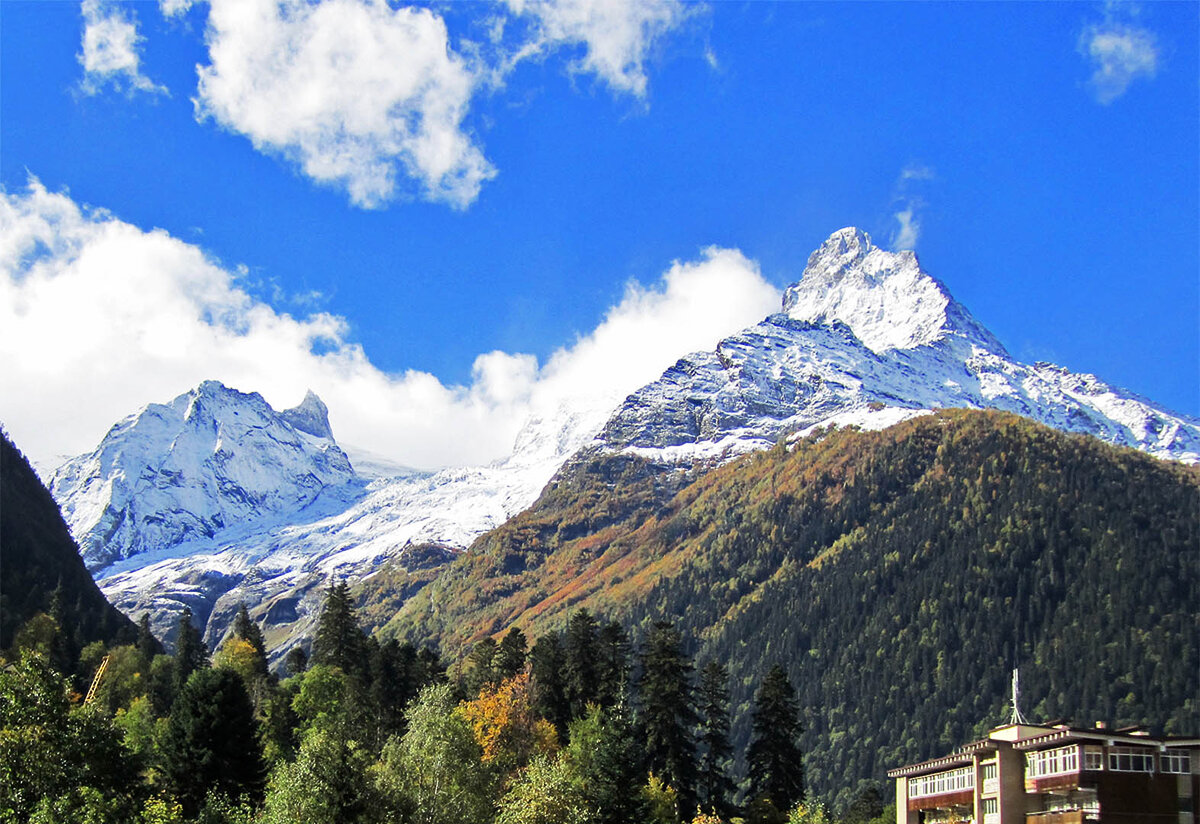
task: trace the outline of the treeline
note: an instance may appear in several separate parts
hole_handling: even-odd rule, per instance
[[[766,672],[756,693],[747,776],[733,774],[728,670],[709,661],[697,676],[678,629],[657,623],[635,647],[623,625],[598,621],[584,609],[572,614],[565,632],[542,635],[530,648],[520,628],[476,643],[466,661],[449,676],[434,652],[393,641],[380,643],[360,630],[348,587],[340,583],[329,590],[309,659],[299,647],[287,654],[285,678],[270,673],[261,630],[242,608],[229,635],[211,657],[186,611],[180,619],[174,655],[161,655],[144,619],[137,643],[112,647],[92,643],[62,671],[51,663],[59,631],[48,618],[37,633],[22,632],[0,670],[0,822],[111,824],[384,824],[657,824],[745,822],[863,822],[887,820],[877,791],[865,794],[837,820],[805,797],[796,693],[781,667]],[[88,701],[80,693],[102,671]]]

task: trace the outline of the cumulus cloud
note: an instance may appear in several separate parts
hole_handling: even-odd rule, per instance
[[[585,54],[570,65],[573,72],[594,74],[615,91],[645,97],[648,82],[644,64],[656,42],[682,22],[687,17],[687,7],[677,0],[506,0],[508,7],[516,14],[533,21],[535,34],[533,41],[517,53],[520,58],[563,47],[582,46]]]
[[[258,391],[278,409],[297,404],[310,387],[327,402],[337,438],[409,465],[427,467],[478,464],[507,454],[522,423],[531,415],[558,408],[618,402],[687,352],[706,347],[778,308],[779,293],[763,279],[756,265],[735,250],[709,249],[696,261],[674,263],[655,286],[632,283],[595,329],[560,349],[542,365],[531,355],[496,351],[478,356],[469,385],[447,385],[425,372],[386,373],[373,365],[361,347],[349,340],[348,321],[325,312],[296,318],[250,296],[239,282],[240,275],[162,230],[145,231],[100,210],[82,208],[66,194],[50,192],[33,180],[25,193],[0,193],[0,419],[21,447],[43,464],[93,448],[111,424],[148,402],[164,401],[212,377],[244,391]]]
[[[1107,105],[1123,95],[1134,81],[1140,78],[1153,78],[1157,72],[1159,52],[1155,36],[1151,31],[1114,20],[1111,12],[1104,23],[1091,25],[1084,29],[1078,47],[1093,69],[1089,84],[1098,102]]]
[[[136,17],[130,12],[129,16],[107,0],[84,0],[81,6],[84,25],[82,40],[82,51],[76,56],[85,73],[79,87],[86,95],[96,95],[106,86],[131,94],[138,91],[156,94],[166,94],[168,89],[154,83],[140,71],[140,50],[144,38],[138,33]]]
[[[480,71],[451,49],[444,20],[427,8],[392,8],[383,0],[328,0],[318,3],[294,0],[211,0],[206,35],[210,64],[198,67],[197,114],[249,138],[258,150],[287,157],[313,180],[345,189],[354,203],[367,208],[380,206],[397,195],[398,180],[416,183],[415,195],[461,208],[476,200],[481,186],[496,173],[464,125],[472,96],[480,81]]]

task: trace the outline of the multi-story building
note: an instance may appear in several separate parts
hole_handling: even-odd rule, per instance
[[[1155,738],[1140,730],[1079,729],[1060,724],[1042,725],[1014,723],[992,730],[986,738],[967,744],[952,754],[887,772],[895,780],[897,824],[1156,824],[1200,824],[1200,811],[1194,801],[1200,794],[1200,739]]]

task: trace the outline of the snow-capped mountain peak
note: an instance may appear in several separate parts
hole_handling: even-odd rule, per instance
[[[894,349],[911,349],[955,336],[997,354],[1006,354],[1002,345],[953,298],[942,283],[924,271],[913,251],[890,252],[876,247],[866,233],[852,226],[835,231],[810,257],[800,281],[785,290],[783,312],[793,319],[825,325],[838,321],[848,325],[861,342],[877,354]]]
[[[75,458],[56,471],[50,486],[90,568],[97,569],[125,557],[212,535],[227,527],[302,509],[326,489],[355,480],[355,473],[344,453],[333,443],[323,403],[311,393],[290,418],[274,411],[258,393],[241,393],[215,381],[207,381],[165,404],[151,404],[115,425],[94,452]]]

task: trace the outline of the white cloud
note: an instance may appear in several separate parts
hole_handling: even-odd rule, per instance
[[[197,113],[249,138],[258,150],[287,157],[315,181],[344,188],[356,205],[377,208],[397,195],[397,177],[416,182],[420,191],[406,193],[464,208],[476,199],[482,183],[496,173],[463,125],[482,73],[450,48],[445,21],[427,8],[390,8],[384,0],[325,0],[316,4],[298,0],[211,0],[206,37],[210,63],[198,68]]]
[[[911,163],[902,170],[900,176],[901,183],[916,180],[918,181],[931,180],[935,177],[935,173],[932,168],[919,163]]]
[[[1137,78],[1153,78],[1157,72],[1159,52],[1154,34],[1148,30],[1125,24],[1109,19],[1105,23],[1087,26],[1079,40],[1079,50],[1089,61],[1093,69],[1089,84],[1098,101],[1107,105],[1124,94]]]
[[[890,242],[893,250],[914,250],[920,237],[921,223],[918,213],[925,205],[925,201],[913,191],[920,191],[924,188],[923,184],[936,179],[936,173],[933,168],[915,161],[909,163],[901,170],[894,188],[893,203],[898,209],[892,216],[898,224],[892,233]]]
[[[87,95],[98,94],[106,85],[131,94],[136,91],[158,94],[168,92],[164,86],[157,85],[140,72],[140,50],[143,39],[138,33],[136,17],[131,13],[127,17],[120,8],[104,0],[83,0],[81,7],[84,24],[82,39],[82,51],[76,56],[85,73],[79,87]]]
[[[653,288],[633,283],[596,329],[556,352],[541,366],[532,355],[491,352],[477,357],[469,386],[448,386],[426,372],[385,373],[374,366],[360,346],[348,341],[348,322],[325,312],[297,319],[253,298],[239,285],[239,276],[162,230],[143,231],[102,211],[81,208],[67,195],[48,192],[34,180],[25,193],[0,193],[0,419],[16,441],[35,461],[91,450],[110,425],[146,403],[166,400],[210,377],[245,391],[258,391],[278,409],[295,405],[310,387],[327,402],[337,438],[413,466],[478,464],[506,454],[526,416],[563,405],[614,402],[654,378],[684,353],[702,348],[778,309],[779,293],[762,279],[756,265],[734,250],[708,249],[697,262],[675,262]]]
[[[523,57],[566,46],[584,46],[584,55],[570,65],[573,72],[594,74],[616,91],[644,97],[648,88],[645,64],[654,45],[660,38],[678,26],[688,15],[688,8],[677,0],[505,0],[513,12],[535,22],[535,40],[517,55]]]
[[[916,247],[920,232],[920,220],[916,217],[914,207],[910,204],[909,207],[894,214],[893,216],[899,224],[897,229],[892,236],[891,245],[894,250],[912,250]]]
[[[175,17],[186,13],[194,4],[194,0],[159,0],[159,5],[161,13],[166,17]]]

